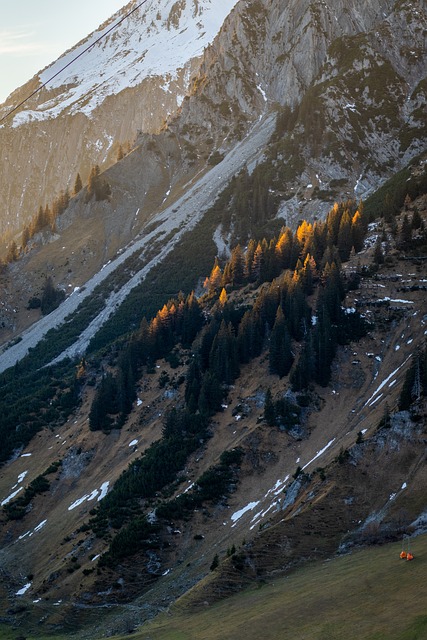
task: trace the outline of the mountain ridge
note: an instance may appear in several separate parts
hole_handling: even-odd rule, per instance
[[[1,555],[0,611],[10,625],[98,637],[103,633],[125,633],[187,593],[179,606],[201,609],[248,584],[257,585],[305,561],[425,531],[426,313],[426,219],[425,74],[420,57],[427,18],[421,2],[354,2],[335,18],[326,3],[238,2],[198,64],[186,97],[157,133],[138,133],[133,147],[105,171],[95,171],[52,221],[34,226],[35,232],[1,271],[2,302],[1,406],[0,529]],[[42,317],[42,299],[65,296],[59,308]],[[51,331],[26,344],[23,328],[38,332],[37,321]]]
[[[271,571],[279,570],[274,563],[295,562],[299,552],[306,556],[314,540],[298,528],[313,530],[317,512],[322,532],[330,527],[328,518],[337,518],[337,490],[343,498],[338,501],[354,525],[361,517],[367,528],[354,533],[356,543],[373,535],[393,536],[394,527],[406,526],[420,513],[422,480],[414,480],[424,467],[416,462],[424,455],[416,440],[422,436],[423,423],[396,416],[391,427],[379,426],[386,412],[381,395],[386,386],[390,409],[397,400],[416,344],[422,345],[423,310],[422,289],[424,269],[418,264],[414,277],[395,278],[396,269],[408,265],[397,252],[389,252],[391,262],[351,293],[345,303],[347,308],[357,305],[375,316],[375,333],[339,351],[330,386],[315,389],[317,400],[310,411],[304,433],[287,434],[260,421],[263,402],[259,390],[271,386],[275,398],[284,392],[288,380],[269,374],[263,379],[259,373],[266,364],[265,352],[254,365],[245,365],[238,380],[228,389],[229,396],[221,412],[214,417],[214,431],[208,445],[191,457],[184,485],[173,486],[173,494],[182,492],[217,460],[224,448],[244,447],[245,459],[237,485],[225,502],[205,507],[194,514],[194,522],[172,520],[160,572],[155,557],[148,554],[153,564],[147,575],[134,582],[136,556],[130,564],[125,560],[93,577],[98,581],[91,606],[87,588],[82,598],[89,618],[91,607],[108,601],[113,604],[151,584],[154,608],[166,597],[162,583],[177,592],[188,590],[189,582],[207,570],[216,548],[222,558],[241,537],[255,539],[240,547],[235,559],[209,578],[210,592],[194,592],[195,602],[206,602],[260,576],[267,560]],[[51,497],[33,497],[33,509],[25,515],[25,522],[7,526],[9,538],[19,536],[21,572],[38,576],[30,582],[40,584],[41,592],[29,591],[29,598],[49,597],[58,602],[83,579],[82,567],[92,576],[92,562],[105,543],[84,533],[75,525],[85,519],[102,486],[120,475],[129,460],[138,460],[138,446],[146,450],[158,437],[164,410],[178,403],[177,381],[183,374],[182,364],[176,369],[163,360],[152,376],[143,376],[132,416],[120,432],[114,429],[101,437],[87,429],[88,410],[94,398],[92,385],[87,385],[82,408],[57,432],[46,429],[21,454],[7,465],[7,473],[2,473],[2,487],[9,487],[32,468],[27,481],[46,471],[63,447],[66,451],[59,478],[51,478],[55,507],[50,506]],[[282,555],[265,556],[268,546],[277,549],[277,543],[264,543],[270,532],[293,540],[291,533],[282,533],[272,524],[283,517],[276,504],[282,495],[285,520],[296,532],[298,543]],[[366,248],[345,266],[349,278],[359,261],[366,267],[371,263],[379,227],[377,222],[371,226]],[[12,600],[22,585],[10,575],[16,547],[7,541],[3,549],[3,568]],[[49,553],[48,565],[43,549],[52,543],[52,536],[64,536],[66,525],[71,532],[63,539],[63,549]],[[380,521],[368,528],[371,509],[381,514],[385,503],[389,508],[383,533]],[[381,454],[384,460],[396,459],[392,474],[368,460]],[[120,613],[121,623],[113,616],[112,630],[123,631],[131,618]],[[38,545],[43,571],[33,568],[34,544]],[[333,536],[322,552],[332,553],[332,541],[341,539],[338,529]],[[425,215],[425,197],[411,204]],[[116,579],[124,582],[118,591],[104,588]],[[348,472],[360,479],[349,484],[342,479]],[[229,298],[246,304],[238,289]],[[68,624],[76,625],[75,614],[67,609]],[[57,580],[61,574],[69,575],[60,588]],[[293,470],[300,487],[293,493]],[[151,583],[155,574],[161,579],[158,588]],[[352,494],[355,506],[342,502]],[[261,298],[260,293],[247,291],[251,298]],[[409,514],[403,518],[399,511],[404,505]],[[215,540],[215,521],[222,538]],[[344,474],[340,482],[333,480],[335,473]],[[237,571],[237,584],[231,574],[234,566]],[[408,293],[399,294],[402,285],[407,286]],[[262,564],[258,568],[256,558],[260,553]],[[314,484],[305,485],[309,474]],[[176,546],[182,546],[181,556],[177,555]],[[350,403],[357,388],[356,403]],[[135,609],[131,619],[140,619]],[[387,336],[387,344],[382,343],[381,336]],[[175,564],[179,557],[188,560]],[[113,455],[115,465],[108,463]],[[260,535],[254,534],[260,524]],[[51,534],[44,537],[43,528]]]

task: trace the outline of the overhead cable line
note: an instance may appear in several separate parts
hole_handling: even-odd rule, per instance
[[[124,16],[116,23],[89,45],[56,73],[41,85],[4,116],[0,120],[0,124],[16,111],[41,90],[49,83],[82,56],[91,48],[99,42],[115,29],[131,15],[149,0],[142,0],[141,2]]]

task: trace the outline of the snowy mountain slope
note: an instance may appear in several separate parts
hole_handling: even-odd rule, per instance
[[[302,216],[323,216],[335,199],[351,195],[362,198],[425,147],[422,114],[426,99],[421,52],[426,13],[417,3],[401,3],[395,10],[392,0],[380,0],[374,4],[358,0],[347,3],[344,13],[342,0],[333,2],[339,18],[335,21],[331,7],[307,1],[237,3],[222,25],[219,35],[194,64],[194,75],[186,99],[158,136],[138,136],[132,153],[111,168],[112,201],[70,207],[56,225],[70,264],[66,273],[58,271],[58,257],[54,259],[56,282],[67,291],[83,284],[142,230],[141,217],[150,217],[182,195],[181,189],[210,166],[210,158],[228,156],[261,116],[293,105],[293,130],[285,123],[272,148],[266,143],[265,150],[279,176],[275,188],[284,195],[278,215],[292,224]],[[52,97],[46,112],[56,113],[65,94],[70,100],[67,108],[56,117],[1,129],[0,138],[6,161],[0,166],[5,211],[12,200],[17,203],[14,212],[0,219],[0,224],[18,225],[23,216],[34,215],[34,203],[51,189],[58,193],[58,185],[71,184],[79,167],[84,181],[93,161],[113,163],[118,144],[139,127],[150,129],[150,108],[157,123],[170,107],[173,111],[182,92],[178,85],[189,81],[189,70],[181,70],[180,80],[169,81],[169,92],[164,92],[165,78],[146,77],[143,83],[111,95],[95,108],[95,95],[89,92],[83,100],[76,92],[78,85],[58,86],[48,92]],[[86,240],[94,257],[90,268],[82,273],[73,242],[66,241],[64,231],[79,220],[92,225],[92,237]],[[173,25],[178,24],[195,34],[188,2],[170,6],[168,17],[159,15],[156,34],[164,44],[166,33],[180,35]],[[115,54],[117,44],[112,36],[95,46],[88,83],[102,80],[94,63]],[[105,91],[111,90],[115,78],[105,77]],[[246,163],[251,172],[254,165],[243,160],[235,165],[236,172]],[[205,17],[213,17],[212,5],[205,3]],[[16,312],[5,321],[9,327],[15,324]],[[124,29],[124,38],[130,48],[129,29]],[[45,271],[40,254],[38,276]],[[140,60],[141,69],[152,55]],[[80,253],[80,260],[87,264],[87,255]],[[10,269],[13,273],[19,272],[19,264]],[[3,336],[3,343],[17,335]],[[129,56],[135,61],[135,46]],[[80,105],[84,111],[71,114]],[[119,214],[121,223],[118,231],[116,221]],[[200,11],[201,3],[190,5]],[[44,260],[51,261],[48,249]],[[35,292],[32,285],[23,290]]]
[[[66,319],[85,299],[89,299],[96,287],[100,284],[132,255],[143,254],[144,250],[148,251],[160,234],[167,236],[174,231],[173,239],[158,250],[153,258],[119,289],[114,290],[106,302],[106,306],[82,333],[74,344],[56,358],[55,363],[67,357],[75,358],[85,351],[91,339],[124,300],[131,290],[141,282],[155,265],[164,260],[183,236],[199,222],[208,207],[212,205],[216,198],[230,179],[248,163],[258,161],[264,147],[274,130],[275,119],[272,115],[257,123],[245,139],[225,157],[223,161],[202,176],[172,205],[161,211],[150,220],[151,232],[143,230],[129,247],[107,263],[86,283],[82,290],[74,291],[60,306],[47,316],[43,317],[30,328],[21,335],[21,340],[9,348],[5,347],[0,357],[0,373],[23,359],[30,349],[34,348],[50,329],[60,326]]]
[[[173,2],[166,0],[159,3],[150,0],[127,18],[104,38],[97,40],[136,6],[135,2],[128,4],[107,23],[10,96],[0,110],[2,116],[59,71],[93,42],[93,47],[26,103],[22,111],[6,120],[0,127],[0,144],[3,152],[0,167],[0,190],[2,205],[0,209],[0,233],[15,233],[34,216],[38,208],[52,202],[61,190],[72,189],[77,172],[86,181],[93,166],[98,164],[105,168],[115,162],[120,144],[132,146],[140,133],[157,131],[168,116],[176,111],[189,89],[191,78],[197,73],[203,51],[215,37],[237,0]]]
[[[122,22],[118,27],[111,31],[112,27],[128,13],[137,2],[130,3],[108,21],[105,25],[40,73],[39,78],[42,84],[47,83],[46,90],[54,92],[54,98],[47,94],[34,110],[22,110],[13,120],[13,126],[19,126],[33,119],[40,120],[56,117],[63,112],[72,114],[81,113],[90,116],[108,96],[115,95],[127,88],[136,86],[149,77],[159,77],[164,79],[160,86],[165,93],[170,93],[170,83],[177,79],[179,70],[187,67],[189,61],[200,56],[207,45],[211,43],[237,0],[190,0],[186,2],[167,0],[159,4],[156,0],[150,0]],[[176,95],[178,107],[181,103],[184,95]],[[72,62],[77,56],[81,56],[76,62]],[[71,63],[70,68],[60,71]]]
[[[132,414],[125,426],[108,434],[88,430],[87,420],[94,387],[86,385],[81,405],[65,424],[43,431],[0,470],[0,501],[6,507],[57,460],[62,459],[62,466],[49,473],[50,490],[33,498],[32,506],[21,520],[0,520],[1,563],[0,605],[13,611],[7,619],[11,625],[21,616],[19,605],[27,605],[21,617],[30,628],[44,615],[43,624],[82,625],[92,609],[98,633],[81,632],[84,638],[102,636],[98,626],[120,634],[163,608],[205,576],[211,576],[188,594],[192,603],[203,607],[245,585],[277,575],[304,559],[334,554],[341,540],[367,541],[374,515],[382,514],[373,522],[397,527],[401,521],[412,523],[425,505],[424,423],[412,423],[408,413],[396,416],[391,427],[380,430],[378,426],[386,406],[395,406],[415,344],[421,344],[425,327],[425,303],[422,290],[414,288],[426,282],[426,267],[400,257],[379,272],[380,279],[367,278],[344,304],[361,303],[360,309],[371,315],[371,303],[387,298],[394,306],[394,319],[386,306],[375,307],[379,326],[362,340],[340,349],[330,386],[316,389],[318,403],[308,412],[305,434],[301,438],[268,426],[262,421],[263,391],[270,386],[277,394],[286,391],[287,379],[268,374],[265,357],[244,368],[215,419],[212,437],[189,463],[179,484],[173,487],[178,492],[187,491],[224,449],[243,447],[247,455],[236,487],[228,499],[196,511],[190,519],[173,521],[166,534],[168,545],[162,553],[150,548],[146,574],[143,553],[100,575],[95,566],[107,543],[84,529],[93,508],[111,492],[117,477],[159,436],[163,412],[181,399],[185,389],[160,386],[161,375],[181,375],[186,368],[171,369],[166,361],[160,360],[153,374],[142,376]],[[365,250],[345,264],[350,274],[359,260],[369,265],[378,229],[372,228]],[[222,564],[215,574],[208,569],[216,552]],[[233,546],[237,547],[235,567],[226,564]],[[154,576],[157,581],[148,592],[142,593]],[[420,199],[418,205],[425,220],[426,210]],[[402,293],[402,281],[413,291]],[[100,607],[105,607],[105,616],[98,620]],[[127,606],[120,605],[127,597],[133,602]],[[108,617],[107,605],[112,607],[113,619]],[[247,558],[241,568],[238,558]],[[294,478],[299,465],[301,473]]]

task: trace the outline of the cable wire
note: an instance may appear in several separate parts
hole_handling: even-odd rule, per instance
[[[0,120],[0,124],[46,86],[50,82],[82,56],[91,48],[95,45],[115,29],[131,15],[149,0],[142,0],[141,2],[124,16],[116,23],[89,45],[56,73],[41,85],[4,116]]]

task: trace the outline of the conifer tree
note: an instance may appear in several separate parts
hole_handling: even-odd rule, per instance
[[[373,260],[376,265],[380,265],[384,263],[384,254],[382,250],[382,245],[380,237],[378,237],[375,245],[373,257]]]
[[[219,381],[216,376],[209,371],[206,371],[203,376],[200,391],[198,402],[198,408],[201,414],[209,417],[215,413],[220,409],[223,396],[223,392]]]
[[[266,392],[264,408],[264,418],[266,422],[269,426],[274,426],[276,423],[276,418],[274,402],[273,403],[271,390],[269,387]]]
[[[291,347],[291,340],[289,332],[287,328],[285,318],[280,305],[277,310],[275,321],[270,338],[269,360],[270,368],[270,372],[279,375],[280,378],[288,374],[291,368],[293,361],[293,357]]]
[[[209,368],[211,372],[217,379],[222,381],[226,384],[232,384],[239,373],[239,366],[237,346],[237,341],[231,323],[226,324],[225,321],[222,321],[218,332],[213,341],[211,350],[209,356]]]
[[[209,293],[217,290],[221,287],[223,275],[220,267],[217,258],[216,258],[210,275],[205,282],[205,288],[207,288]]]
[[[291,373],[290,380],[293,391],[302,391],[307,389],[311,380],[312,380],[314,372],[314,360],[313,347],[312,332],[308,331],[300,356],[296,364]]]
[[[296,238],[300,244],[301,248],[303,248],[308,238],[312,235],[313,229],[312,224],[306,221],[307,220],[302,220],[297,229],[296,234]]]
[[[303,289],[306,295],[311,295],[313,292],[313,284],[316,274],[316,264],[314,258],[308,252],[304,261],[303,269],[300,274]]]
[[[240,286],[243,282],[245,265],[244,264],[244,259],[243,255],[242,250],[239,244],[233,249],[231,256],[230,264],[231,278],[232,284],[235,286]]]
[[[81,178],[80,173],[77,173],[77,174],[74,185],[73,194],[75,196],[80,192],[83,186]]]
[[[287,227],[281,232],[275,247],[281,269],[287,269],[291,268],[291,263],[293,248],[293,238],[291,230]]]
[[[36,218],[34,222],[34,226],[32,235],[41,231],[50,223],[49,217],[49,211],[48,207],[44,208],[40,205]]]
[[[400,244],[405,247],[411,242],[412,238],[412,227],[407,214],[405,214],[403,218],[400,233]]]
[[[326,386],[329,382],[331,374],[331,365],[335,352],[335,343],[334,332],[327,306],[323,305],[318,309],[318,320],[314,330],[315,373],[315,381],[322,386]]]
[[[219,302],[221,307],[224,307],[227,302],[227,294],[225,288],[223,288],[219,297]]]
[[[335,203],[333,207],[329,212],[327,216],[326,221],[328,232],[330,236],[332,244],[336,245],[337,243],[340,223],[341,220],[342,210],[339,204]]]
[[[352,238],[352,220],[350,215],[350,211],[346,209],[343,214],[340,222],[337,241],[340,258],[342,262],[348,261],[353,243]]]
[[[412,229],[416,229],[414,230],[420,229],[420,228],[422,224],[422,219],[417,207],[414,207],[413,215],[412,218],[411,223]]]
[[[183,310],[182,323],[181,338],[183,346],[190,346],[203,324],[203,317],[200,305],[193,290],[186,299],[184,305]]]
[[[30,239],[30,231],[28,226],[25,226],[22,233],[21,244],[23,250],[26,248],[28,243]]]
[[[19,253],[17,245],[14,239],[11,241],[6,257],[6,262],[10,263],[18,260],[19,256]]]
[[[64,291],[55,288],[51,275],[46,280],[43,289],[41,299],[41,310],[44,315],[48,314],[52,311],[59,306],[60,303],[64,300],[65,296]]]
[[[262,246],[260,242],[258,242],[256,249],[254,253],[254,256],[251,268],[252,280],[253,281],[258,283],[262,282],[262,275],[264,260],[264,254]]]
[[[361,215],[357,209],[352,219],[351,232],[351,237],[352,245],[357,253],[361,251],[363,247],[363,243],[365,234],[365,231]]]
[[[247,363],[251,359],[261,354],[264,337],[264,331],[263,322],[258,311],[246,311],[239,325],[237,338],[239,358],[241,363]]]
[[[245,262],[245,268],[244,275],[246,279],[250,282],[254,281],[252,273],[252,266],[255,252],[257,245],[255,240],[251,239],[248,244],[247,249],[244,256]]]

